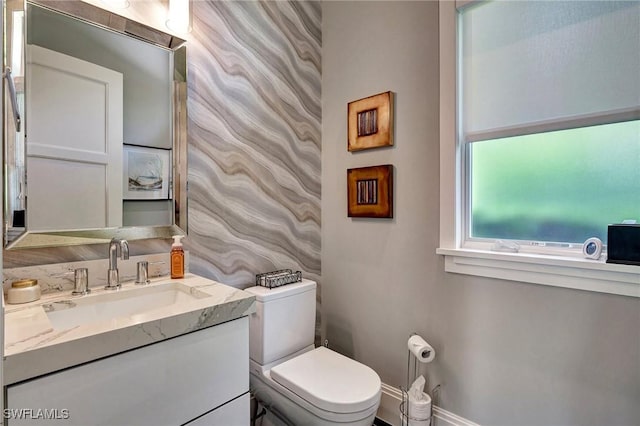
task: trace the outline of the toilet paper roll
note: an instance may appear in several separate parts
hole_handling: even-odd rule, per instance
[[[435,357],[435,351],[432,346],[427,343],[423,338],[418,335],[412,335],[408,341],[408,348],[418,360],[422,363],[428,363],[432,361]]]
[[[418,420],[423,420],[428,419],[431,415],[431,399],[425,394],[429,398],[424,400],[418,401],[409,400],[409,411],[408,413],[411,418]]]
[[[415,426],[430,426],[431,410],[431,398],[425,393],[423,393],[425,399],[420,401],[415,401],[410,398],[406,401],[402,402],[400,408],[400,417],[402,425]]]

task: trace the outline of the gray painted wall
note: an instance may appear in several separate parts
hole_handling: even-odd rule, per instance
[[[322,333],[332,347],[374,368],[385,383],[393,386],[406,385],[407,339],[411,332],[418,332],[437,349],[436,361],[419,370],[428,376],[429,388],[441,383],[440,407],[483,425],[640,425],[640,299],[444,273],[443,258],[435,254],[439,239],[438,2],[323,2],[322,189]],[[388,90],[396,92],[395,147],[352,153],[346,151],[346,108],[347,102]],[[395,217],[391,220],[346,218],[346,168],[387,163],[395,165]]]

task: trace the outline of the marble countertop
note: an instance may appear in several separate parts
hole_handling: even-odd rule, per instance
[[[201,298],[195,298],[129,315],[101,321],[92,321],[82,325],[56,329],[47,316],[44,305],[67,300],[73,301],[113,292],[101,288],[92,290],[92,294],[85,296],[71,296],[69,292],[45,295],[38,301],[17,305],[5,305],[5,333],[4,384],[7,385],[153,343],[245,316],[255,311],[255,297],[244,291],[192,274],[185,274],[185,278],[172,280],[165,277],[154,278],[147,287],[165,285],[169,282],[181,283],[193,292],[198,292]],[[123,284],[117,294],[125,296],[128,291],[139,291],[140,287],[131,282]]]

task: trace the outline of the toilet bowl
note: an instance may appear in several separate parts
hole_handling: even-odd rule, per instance
[[[275,411],[276,415],[287,420],[293,425],[345,425],[372,426],[380,401],[381,383],[377,374],[368,367],[323,347],[319,347],[305,352],[267,370],[251,360],[251,384],[259,401],[268,409]]]
[[[319,426],[334,425],[372,426],[380,402],[381,390],[381,380],[373,369],[325,347],[314,348],[315,304],[315,283],[304,279],[303,282],[276,288],[252,287],[246,290],[256,296],[256,312],[250,316],[250,383],[257,400],[285,424],[298,426],[307,425]]]

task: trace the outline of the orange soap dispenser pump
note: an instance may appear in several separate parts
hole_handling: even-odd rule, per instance
[[[184,278],[184,250],[182,246],[181,240],[183,236],[177,235],[173,236],[174,242],[173,242],[170,256],[171,260],[171,279]]]

